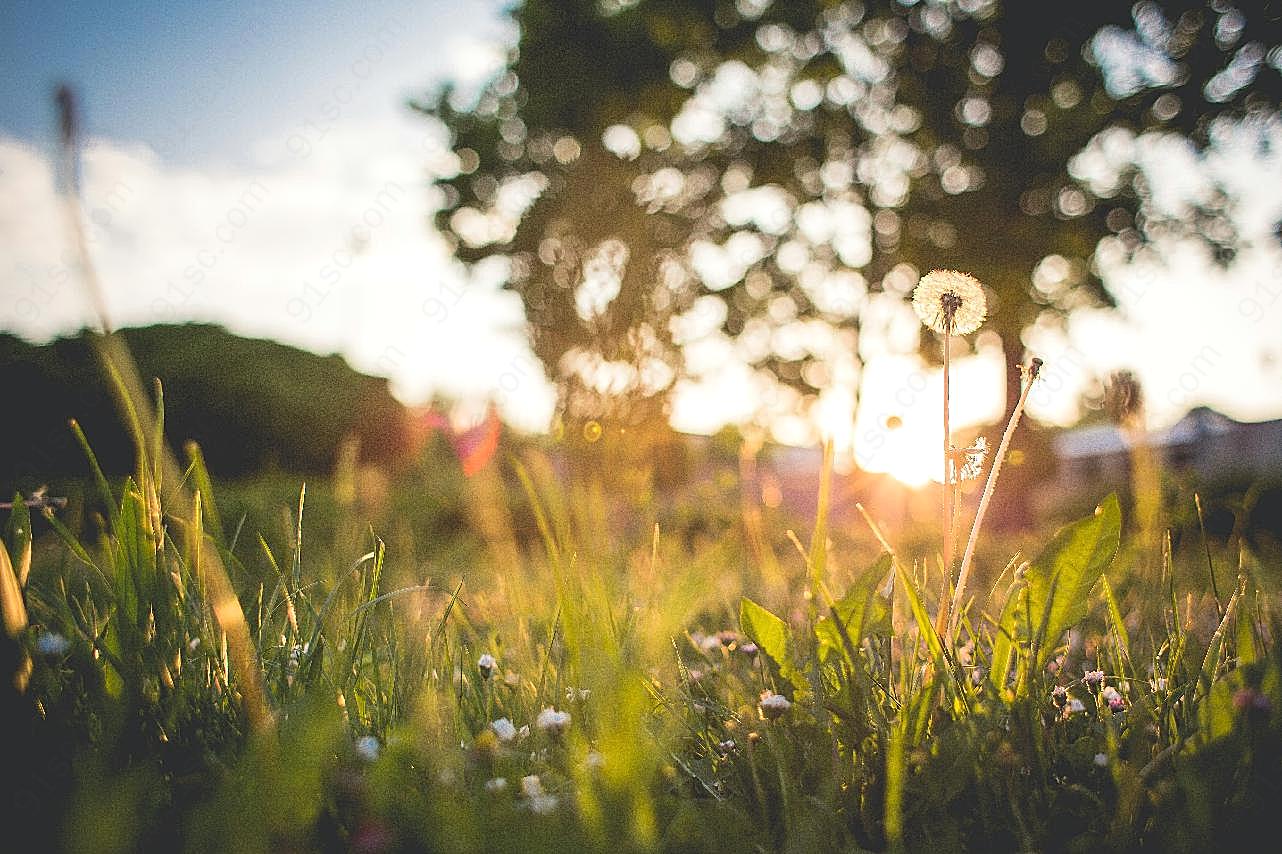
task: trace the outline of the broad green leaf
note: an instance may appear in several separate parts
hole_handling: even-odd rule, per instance
[[[1070,524],[1059,531],[1048,545],[1029,565],[1023,586],[1015,590],[1007,601],[1001,624],[1002,629],[1009,637],[1032,643],[1037,649],[1036,667],[1040,668],[1048,661],[1058,637],[1087,616],[1090,593],[1115,556],[1119,544],[1121,524],[1120,506],[1115,495],[1109,495],[1091,516]],[[1003,652],[995,649],[994,660]],[[994,666],[994,679],[999,676]]]
[[[893,561],[890,555],[884,553],[869,569],[858,577],[841,600],[834,604],[833,609],[852,644],[858,646],[864,637],[886,631],[889,623],[889,602],[877,593],[877,587],[891,570]],[[820,660],[826,660],[833,652],[844,653],[844,645],[840,630],[831,615],[819,620],[815,627],[819,648]]]
[[[807,681],[794,663],[792,642],[786,624],[783,620],[760,605],[745,597],[741,599],[740,616],[741,630],[775,663],[783,677],[792,683],[795,688],[804,689]]]

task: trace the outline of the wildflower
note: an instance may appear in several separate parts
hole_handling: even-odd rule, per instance
[[[590,772],[595,772],[604,767],[605,761],[603,754],[597,751],[593,750],[588,752],[585,758],[585,767]]]
[[[536,720],[536,726],[541,730],[553,735],[560,735],[570,725],[571,716],[568,712],[560,711],[548,706],[540,712]]]
[[[727,647],[731,646],[741,639],[738,632],[729,629],[725,629],[717,632],[715,636],[722,646]]]
[[[514,740],[517,735],[517,731],[513,723],[507,718],[501,718],[494,721],[489,726],[501,743],[508,743]]]
[[[199,647],[201,643],[201,638],[198,636],[192,638],[188,643],[188,651],[194,654]]]
[[[776,720],[789,710],[792,704],[788,699],[781,695],[767,691],[763,693],[759,706],[762,716],[768,720]]]
[[[35,651],[41,656],[60,656],[66,653],[71,647],[70,641],[62,635],[54,632],[42,632],[35,640]]]
[[[727,739],[717,743],[717,752],[724,757],[730,755],[736,749],[736,742],[732,739]]]
[[[718,649],[722,646],[722,640],[716,635],[705,635],[701,632],[696,632],[690,636],[697,647],[704,653],[710,653]]]
[[[1101,694],[1111,711],[1115,713],[1122,711],[1125,707],[1125,701],[1119,691],[1111,686],[1105,686],[1102,691]]]
[[[986,319],[986,300],[982,284],[971,276],[957,271],[947,270],[935,270],[922,277],[913,293],[913,307],[923,324],[941,334],[965,335],[975,331]]]
[[[1253,688],[1247,687],[1238,690],[1233,697],[1233,705],[1238,711],[1246,710],[1256,712],[1269,712],[1272,706],[1268,697]]]
[[[1104,753],[1096,753],[1093,759],[1094,765],[1101,767],[1106,767],[1108,764],[1108,756]]]
[[[1067,690],[1064,686],[1056,685],[1051,692],[1051,697],[1052,701],[1056,707],[1062,708],[1067,704],[1068,700]]]
[[[1103,670],[1086,670],[1084,673],[1083,681],[1087,688],[1093,692],[1098,691],[1103,684],[1105,677]]]
[[[739,651],[750,658],[754,658],[757,654],[760,648],[754,642],[748,641],[738,647]]]
[[[484,789],[491,794],[496,794],[506,790],[508,783],[507,778],[497,777],[486,781],[484,784]]]
[[[529,775],[522,778],[521,783],[522,792],[526,800],[526,804],[530,810],[538,814],[546,814],[555,810],[558,805],[558,799],[553,795],[548,794],[543,788],[540,778],[536,775]]]
[[[483,678],[488,680],[492,675],[497,665],[496,659],[490,653],[485,653],[479,657],[477,664]]]
[[[517,732],[517,736],[518,740],[523,740],[529,737],[530,733],[530,727],[527,725],[522,725]]]
[[[982,668],[976,667],[971,671],[970,678],[972,685],[979,687],[982,683],[984,674]]]
[[[367,735],[356,739],[355,748],[357,755],[363,760],[367,762],[374,762],[378,758],[381,747],[380,743],[376,737],[371,735]]]
[[[1085,705],[1079,700],[1075,698],[1069,699],[1068,708],[1068,714],[1073,714],[1085,712]]]
[[[359,854],[372,854],[391,850],[395,841],[395,837],[391,829],[379,821],[370,821],[362,824],[354,833],[350,841],[350,850]]]

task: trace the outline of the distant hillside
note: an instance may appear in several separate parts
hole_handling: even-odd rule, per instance
[[[389,460],[403,448],[405,410],[388,392],[386,380],[361,375],[336,356],[319,356],[271,341],[241,338],[216,325],[156,325],[122,331],[146,380],[159,376],[164,386],[167,437],[177,450],[189,438],[200,443],[213,472],[228,477],[271,467],[303,473],[330,470],[340,441],[353,433],[360,438],[363,458]],[[0,419],[0,484],[5,488],[35,480],[85,473],[87,465],[67,426],[68,418],[78,418],[105,468],[118,474],[133,467],[132,451],[84,334],[36,346],[8,334],[0,334],[0,394],[5,402]]]

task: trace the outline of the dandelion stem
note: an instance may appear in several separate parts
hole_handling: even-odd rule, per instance
[[[950,453],[951,449],[950,414],[950,352],[951,322],[946,322],[942,345],[943,371],[943,504],[944,529],[943,533],[944,583],[944,597],[943,601],[947,601],[947,589],[951,579],[954,544],[954,509]]]
[[[1025,377],[1020,396],[1012,412],[995,455],[971,528],[960,568],[957,585],[953,596],[949,629],[950,638],[956,627],[956,618],[960,610],[981,526],[994,492],[996,483],[1012,437],[1026,404],[1029,393],[1041,367],[1041,360],[1034,358],[1024,372]]]

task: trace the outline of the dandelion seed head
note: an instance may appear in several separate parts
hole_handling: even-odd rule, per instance
[[[982,284],[972,276],[953,270],[935,270],[922,277],[913,293],[913,308],[923,324],[940,334],[964,335],[976,331],[986,318],[986,299]]]
[[[979,436],[971,446],[961,450],[954,450],[950,466],[953,483],[977,479],[982,473],[988,450],[987,440],[983,436]]]

